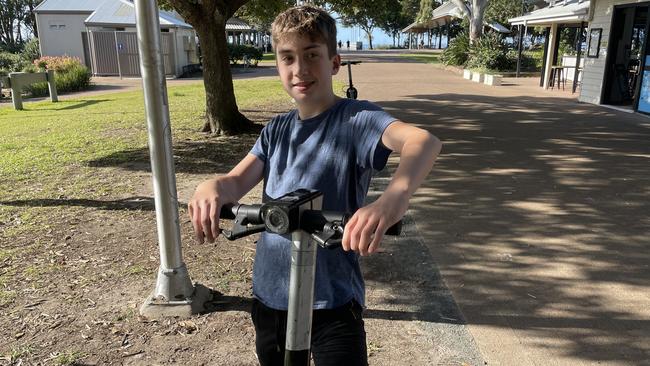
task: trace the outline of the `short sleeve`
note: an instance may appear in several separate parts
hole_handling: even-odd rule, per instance
[[[262,130],[259,136],[251,150],[250,153],[254,155],[259,158],[262,162],[266,162],[268,157],[269,149],[269,136],[271,128],[271,123],[268,123]]]
[[[397,119],[386,112],[380,107],[370,102],[359,102],[360,110],[354,114],[354,139],[358,142],[357,147],[357,163],[363,167],[370,167],[376,170],[382,170],[385,166],[389,156],[392,151],[384,146],[381,142],[381,138],[386,128]]]

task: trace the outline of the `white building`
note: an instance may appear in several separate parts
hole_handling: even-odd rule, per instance
[[[549,86],[553,68],[566,69],[573,69],[578,72],[581,86],[579,100],[585,102],[611,106],[620,109],[650,114],[650,69],[650,49],[647,36],[650,31],[650,3],[627,0],[577,0],[555,1],[549,0],[549,6],[510,20],[515,25],[547,27],[546,58],[541,83],[545,87]],[[558,29],[564,26],[575,26],[586,27],[586,48],[578,58],[578,65],[562,65],[563,55],[557,55],[557,45]]]
[[[140,75],[136,33],[134,4],[127,0],[45,0],[34,10],[39,31],[40,52],[42,56],[59,56],[66,55],[79,58],[91,69],[94,75],[107,75],[136,76]],[[162,39],[162,48],[166,74],[172,76],[180,76],[187,65],[198,64],[198,60],[195,31],[175,13],[160,11],[160,23]]]

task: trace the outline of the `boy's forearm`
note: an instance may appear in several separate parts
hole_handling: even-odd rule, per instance
[[[400,154],[400,160],[397,168],[389,184],[384,193],[390,196],[395,196],[396,198],[408,200],[421,185],[425,177],[429,174],[440,151],[442,144],[436,137],[428,133],[423,133],[412,137],[405,141]]]
[[[231,198],[233,202],[237,202],[261,181],[263,170],[263,163],[258,158],[251,154],[249,154],[223,178],[223,188],[226,188],[231,194]]]

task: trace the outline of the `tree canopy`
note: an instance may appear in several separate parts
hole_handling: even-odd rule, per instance
[[[269,31],[272,23],[276,16],[283,11],[297,4],[295,0],[275,0],[271,1],[259,0],[251,0],[241,7],[235,14],[238,17],[244,20],[249,24],[258,30]]]
[[[36,22],[33,10],[42,0],[0,0],[0,44],[2,48],[11,51],[16,51],[20,49],[22,45],[27,39],[31,35],[37,36]]]

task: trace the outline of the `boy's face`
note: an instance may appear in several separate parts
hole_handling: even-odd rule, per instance
[[[307,36],[289,35],[276,44],[276,60],[279,74],[284,88],[287,92],[296,102],[300,106],[311,108],[318,108],[330,102],[333,96],[332,83],[332,75],[336,74],[340,67],[340,55],[329,57],[328,49],[325,43],[311,41]]]

